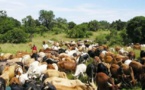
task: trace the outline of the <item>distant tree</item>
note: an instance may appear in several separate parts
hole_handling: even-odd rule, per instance
[[[52,29],[53,25],[54,21],[53,23],[55,15],[54,16],[53,11],[49,10],[51,11],[41,10],[40,11],[39,14],[40,12],[39,20],[41,23],[43,25],[49,29],[50,31]]]
[[[88,25],[87,23],[81,23],[83,24],[76,25],[73,29],[69,31],[67,35],[72,38],[81,38],[90,37],[88,36],[92,35],[88,30],[87,24]]]
[[[108,30],[110,26],[110,23],[106,21],[102,20],[103,21],[99,21],[99,29],[103,29],[103,30],[107,29]]]
[[[71,29],[75,27],[77,25],[75,23],[71,21],[71,22],[68,23],[68,29]]]
[[[118,30],[122,30],[126,28],[126,22],[124,22],[119,19],[120,20],[113,21],[110,26],[110,28],[120,31]]]
[[[68,24],[67,24],[67,20],[60,17],[59,17],[55,19],[54,23],[55,23],[53,29],[54,31],[58,31],[59,28],[59,31],[61,31],[59,32],[60,33],[60,32],[64,32],[68,30]],[[55,29],[55,30],[54,29]]]
[[[132,19],[128,21],[127,28],[126,27],[128,36],[132,41],[134,43],[145,43],[145,17],[143,16],[137,16]]]
[[[7,12],[4,10],[0,10],[0,17],[7,17]]]
[[[88,27],[89,31],[97,31],[99,29],[99,25],[98,21],[94,20],[92,22],[91,20],[88,24]]]
[[[31,17],[33,16],[28,15],[30,16],[25,16],[27,17],[22,19],[23,28],[27,34],[28,33],[29,33],[30,41],[32,41],[33,35],[35,33],[37,33],[36,26],[36,21]]]

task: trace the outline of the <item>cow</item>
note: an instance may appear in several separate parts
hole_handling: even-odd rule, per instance
[[[89,79],[91,79],[91,83],[92,82],[94,81],[94,76],[95,78],[96,73],[103,72],[107,74],[108,76],[109,74],[108,68],[102,63],[97,64],[99,65],[91,64],[90,64],[87,66],[86,73],[88,77],[88,80],[90,81]]]
[[[104,73],[102,72],[100,72],[96,74],[96,83],[98,87],[98,89],[96,90],[119,90],[119,89],[121,85],[121,83],[117,84],[117,86],[114,82],[114,79],[110,77]]]
[[[134,49],[141,50],[141,45],[139,43],[135,43],[137,44],[132,45],[133,50]]]
[[[127,56],[130,58],[128,59],[134,60],[136,55],[135,56],[135,52],[134,51],[130,51]]]
[[[86,69],[86,73],[88,77],[88,80],[89,84],[91,79],[91,82],[94,82],[94,78],[97,71],[97,65],[96,65],[92,63],[88,64]]]
[[[50,69],[46,70],[43,74],[47,75],[49,77],[56,77],[67,78],[67,76],[65,72],[61,72],[56,70]]]
[[[121,62],[117,63],[119,64],[112,64],[110,68],[110,72],[111,72],[113,79],[114,77],[116,81],[114,82],[121,82],[119,81],[123,82],[122,87],[128,87],[132,88],[133,87],[131,86],[136,84],[135,76],[134,78],[134,72],[131,66],[124,64]]]
[[[6,84],[8,87],[9,83],[9,80],[11,80],[11,78],[15,76],[15,70],[16,64],[12,65],[8,66],[10,65],[8,65],[5,67],[3,71],[1,76],[0,77],[4,78],[6,80]]]
[[[72,72],[75,71],[77,64],[75,62],[65,61],[62,61],[58,62],[58,64],[59,70],[70,71]]]
[[[79,64],[87,61],[89,58],[90,57],[88,53],[82,53],[78,58],[77,64]]]
[[[92,86],[86,85],[86,84],[81,82],[81,81],[77,79],[78,80],[71,80],[63,78],[53,77],[52,78],[48,78],[43,82],[47,84],[48,82],[52,84],[56,87],[57,90],[95,90]]]
[[[75,74],[73,74],[74,77],[79,78],[80,75],[83,75],[84,77],[84,72],[86,72],[86,70],[87,66],[84,64],[78,64],[76,67]]]

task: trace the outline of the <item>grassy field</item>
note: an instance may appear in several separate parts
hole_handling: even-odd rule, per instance
[[[55,33],[49,32],[47,33],[46,33],[42,36],[38,35],[34,35],[34,39],[33,37],[32,42],[23,43],[17,44],[8,43],[0,44],[0,52],[9,53],[16,53],[18,51],[25,51],[30,52],[31,50],[30,46],[28,45],[31,44],[33,45],[34,44],[37,46],[38,50],[42,48],[42,41],[54,40],[57,41],[63,40],[64,41],[78,40],[81,38],[74,38],[76,39],[71,38],[67,38],[66,35],[67,34],[62,33],[57,35],[53,34]],[[84,39],[88,39],[95,40],[95,37],[98,35],[102,34],[102,35],[110,32],[108,31],[97,31],[99,32],[94,32],[93,35],[88,38],[82,38]]]

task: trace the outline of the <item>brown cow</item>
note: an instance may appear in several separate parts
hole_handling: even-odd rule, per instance
[[[135,58],[135,52],[134,51],[130,51],[127,56],[130,58],[128,59],[134,60]]]
[[[141,45],[138,43],[135,44],[131,47],[134,49],[141,50]]]
[[[13,78],[15,75],[15,70],[16,64],[10,66],[6,66],[3,71],[1,76],[0,77],[4,78],[6,80],[6,84],[8,87],[9,83],[9,79],[10,81],[12,77]]]
[[[72,80],[64,78],[52,77],[54,78],[47,78],[44,82],[46,85],[48,81],[49,82],[55,86],[57,90],[96,90],[96,87],[92,85],[88,85],[84,83],[79,80]]]
[[[59,63],[58,61],[58,66],[60,70],[75,71],[76,67],[77,64],[75,62],[65,61],[60,61]]]
[[[43,73],[46,74],[49,78],[52,77],[56,77],[67,78],[67,76],[65,72],[61,72],[56,70],[50,69],[47,70]]]
[[[125,85],[126,88],[126,85],[135,85],[136,83],[135,76],[134,78],[134,73],[132,67],[129,66],[125,64],[123,64],[120,62],[117,64],[112,64],[110,68],[110,69],[112,76],[112,77],[117,79],[117,81],[122,81],[128,83],[128,84],[123,83],[122,85]]]
[[[108,76],[104,73],[102,72],[100,72],[96,74],[96,82],[98,86],[98,89],[96,90],[119,90],[119,89],[121,85],[121,83],[117,84],[117,86],[114,82],[114,79]]]

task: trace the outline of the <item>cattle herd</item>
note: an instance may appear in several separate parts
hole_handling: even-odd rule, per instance
[[[128,46],[124,47],[117,46],[113,47],[109,47],[106,45],[100,45],[89,40],[79,40],[77,41],[57,42],[51,41],[47,42],[52,45],[45,49],[43,48],[38,51],[34,50],[31,52],[18,51],[16,54],[6,53],[0,53],[0,90],[112,90],[131,89],[135,90],[136,86],[142,88],[140,89],[145,90],[145,51],[142,49],[145,49],[145,44],[132,44]],[[138,58],[135,52],[136,50],[140,52]]]

